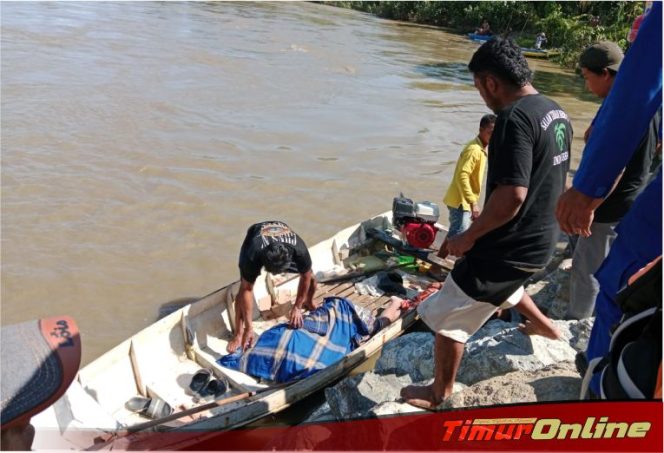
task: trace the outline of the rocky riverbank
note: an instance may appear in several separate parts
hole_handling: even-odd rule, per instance
[[[528,286],[527,291],[542,310],[548,313],[563,334],[561,340],[552,340],[537,336],[527,336],[518,330],[518,320],[507,322],[498,319],[487,322],[468,342],[458,375],[454,394],[442,404],[440,409],[468,408],[527,402],[578,400],[581,378],[574,363],[577,352],[585,350],[593,319],[574,321],[562,320],[568,301],[570,260],[563,260],[555,270],[537,282]],[[311,415],[307,421],[344,420],[394,414],[418,412],[420,410],[400,401],[400,388],[411,383],[428,383],[432,381],[434,368],[433,351],[434,334],[427,332],[413,332],[405,335],[387,344],[372,371],[346,378],[333,387],[325,389],[326,403]]]

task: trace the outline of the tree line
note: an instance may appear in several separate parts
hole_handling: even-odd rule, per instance
[[[463,33],[473,32],[484,18],[488,20],[494,33],[501,35],[507,34],[524,47],[533,47],[535,35],[540,32],[545,32],[548,40],[547,47],[559,49],[561,53],[557,58],[558,63],[568,67],[575,67],[580,54],[586,46],[601,40],[614,41],[626,51],[627,44],[627,36],[634,19],[644,11],[644,2],[624,1],[587,1],[567,2],[539,1],[385,1],[333,1],[323,3],[334,6],[353,9],[369,13],[384,18],[450,28]]]

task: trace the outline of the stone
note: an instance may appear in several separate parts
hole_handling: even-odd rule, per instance
[[[393,401],[388,401],[379,404],[370,410],[370,415],[377,417],[384,416],[394,415],[399,414],[404,414],[421,413],[425,411],[406,403]]]
[[[459,392],[452,394],[442,405],[442,409],[449,409],[499,405],[504,404],[551,401],[578,400],[581,386],[581,379],[573,363],[563,362],[548,366],[540,370],[534,371],[516,371],[500,376],[493,377],[476,383]]]
[[[366,417],[371,409],[381,403],[399,400],[401,388],[412,383],[411,379],[407,376],[398,377],[394,374],[380,375],[373,372],[367,372],[341,380],[337,385],[325,389],[325,396],[331,410],[337,420],[343,420]]]
[[[433,377],[433,343],[434,337],[432,333],[426,332],[417,332],[405,335],[391,341],[384,346],[380,357],[377,362],[374,371],[378,374],[395,374],[398,376],[408,375],[413,382],[419,382]]]
[[[568,343],[571,336],[569,325],[578,321],[555,321],[556,326],[561,330],[563,337],[559,340],[553,340],[538,336],[529,336],[522,333],[516,323],[507,323],[499,320],[495,320],[488,323],[473,336],[466,345],[465,353],[457,377],[457,381],[470,385],[493,376],[497,376],[519,370],[533,372],[558,362],[573,362],[577,351]]]
[[[302,423],[314,423],[330,421],[336,421],[336,418],[330,407],[328,402],[326,401],[310,414]]]
[[[587,318],[577,321],[570,321],[569,332],[570,330],[570,336],[569,341],[571,347],[580,352],[585,352],[587,348],[588,342],[595,318]]]

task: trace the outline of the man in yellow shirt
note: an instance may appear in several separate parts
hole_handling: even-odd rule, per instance
[[[481,118],[478,135],[465,146],[457,162],[452,182],[449,187],[443,201],[449,210],[449,228],[447,239],[463,232],[470,227],[470,222],[479,216],[480,212],[478,205],[487,157],[487,148],[495,125],[496,115],[488,114]]]

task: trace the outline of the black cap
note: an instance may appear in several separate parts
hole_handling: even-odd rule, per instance
[[[601,41],[586,48],[580,56],[580,66],[593,70],[611,69],[617,72],[623,59],[623,53],[621,49],[616,43],[609,41]]]

